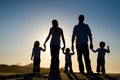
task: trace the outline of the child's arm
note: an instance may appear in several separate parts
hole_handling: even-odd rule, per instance
[[[63,53],[64,54],[65,54],[64,49],[65,48],[61,48]]]
[[[95,50],[92,48],[91,50],[95,53],[98,51],[98,50],[99,49]]]
[[[32,51],[31,60],[33,60],[33,57],[34,53]]]
[[[110,53],[110,50],[108,45],[107,48],[107,53]]]
[[[74,50],[72,50],[73,54],[72,52],[71,55],[74,55]]]
[[[46,46],[44,44],[44,49],[41,47],[40,47],[42,51],[46,51]]]

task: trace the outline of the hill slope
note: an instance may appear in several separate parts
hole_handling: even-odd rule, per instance
[[[120,80],[120,74],[110,74],[100,75],[94,74],[90,75],[92,74],[87,74],[73,73],[74,74],[67,73],[67,74],[63,72],[63,69],[60,69],[60,74],[49,74],[49,69],[47,68],[41,68],[41,70],[40,74],[33,74],[32,71],[32,64],[28,64],[30,65],[21,66],[13,65],[10,66],[6,65],[0,65],[0,80],[7,80],[5,79],[10,80],[8,79],[12,80],[10,79],[15,80]]]

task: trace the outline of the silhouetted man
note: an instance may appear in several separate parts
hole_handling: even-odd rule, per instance
[[[91,69],[91,64],[89,56],[88,40],[88,36],[89,37],[90,43],[90,48],[93,48],[92,40],[92,36],[91,31],[88,25],[84,23],[84,15],[80,15],[78,19],[79,21],[78,25],[75,26],[73,30],[72,39],[72,50],[74,50],[74,41],[76,37],[76,44],[77,54],[77,58],[79,66],[80,73],[84,73],[84,67],[83,63],[82,56],[84,56],[85,63],[87,72],[88,73],[92,74],[93,73]]]

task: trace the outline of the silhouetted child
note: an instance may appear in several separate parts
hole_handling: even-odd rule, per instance
[[[64,55],[65,54],[65,71],[63,72],[67,73],[68,71],[68,66],[70,69],[70,73],[73,73],[72,66],[71,54],[72,55],[74,55],[74,50],[73,53],[70,53],[70,49],[68,48],[67,47],[64,53],[64,49],[62,47],[62,51]]]
[[[93,52],[98,52],[97,65],[97,70],[96,70],[99,75],[99,72],[103,72],[101,73],[105,74],[105,56],[106,52],[109,53],[110,53],[109,47],[108,45],[106,50],[104,47],[105,47],[105,42],[101,41],[99,44],[100,48],[96,49],[97,50],[92,49]]]
[[[44,46],[44,50],[42,47],[39,47],[40,45],[39,41],[35,41],[34,46],[31,57],[31,60],[33,60],[33,73],[37,72],[38,74],[40,71],[40,60],[41,62],[40,57],[41,51],[45,51],[46,50],[46,46]],[[34,58],[33,59],[33,57],[34,57]]]

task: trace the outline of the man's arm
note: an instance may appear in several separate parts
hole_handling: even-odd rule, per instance
[[[99,49],[95,50],[92,48],[91,50],[95,53],[98,51],[98,50]]]
[[[61,48],[63,53],[64,54],[65,54],[64,49],[65,48]]]
[[[66,47],[65,42],[63,31],[62,30],[61,38],[62,36],[63,46],[64,44],[63,49],[65,49],[65,45]]]
[[[71,47],[72,51],[74,51],[74,47],[75,35],[77,34],[76,27],[74,27],[73,30],[72,39],[72,43]]]
[[[74,43],[75,37],[76,36],[72,35],[72,48],[71,46],[72,50],[73,52],[74,50]]]
[[[90,45],[90,49],[93,49],[93,44],[92,35],[89,35]]]

